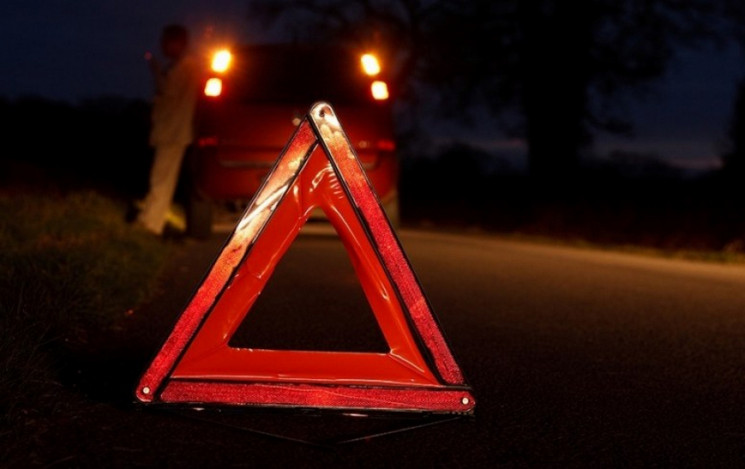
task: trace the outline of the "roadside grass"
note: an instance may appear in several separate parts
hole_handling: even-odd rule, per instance
[[[33,195],[26,193],[0,196],[0,332],[0,404],[3,410],[3,428],[17,427],[39,404],[39,396],[53,396],[57,370],[56,353],[61,347],[75,347],[86,343],[91,332],[112,327],[116,320],[148,298],[156,286],[156,281],[169,252],[168,246],[158,239],[125,223],[124,218],[125,206],[91,191],[61,195]]]
[[[667,249],[641,246],[632,244],[595,242],[580,238],[572,238],[554,237],[515,232],[511,233],[497,233],[507,239],[532,243],[609,251],[645,256],[725,264],[745,264],[745,253],[736,249],[724,249],[720,250],[704,249],[691,249],[673,248]]]
[[[527,232],[489,229],[473,224],[465,226],[460,224],[448,223],[439,224],[427,220],[416,223],[405,223],[406,228],[458,234],[467,233],[475,235],[495,236],[506,240],[551,246],[555,246],[616,252],[643,256],[722,264],[745,265],[745,254],[741,243],[733,241],[732,245],[719,250],[702,248],[698,249],[689,249],[676,247],[670,248],[651,247],[635,244],[594,241],[575,236],[544,235]]]

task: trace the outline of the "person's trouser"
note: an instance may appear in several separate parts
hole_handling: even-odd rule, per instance
[[[156,146],[153,164],[151,168],[149,192],[144,200],[142,210],[138,217],[138,222],[151,232],[158,234],[162,233],[175,190],[178,179],[181,164],[187,145],[181,144],[166,144]]]

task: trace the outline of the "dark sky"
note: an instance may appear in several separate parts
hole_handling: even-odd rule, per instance
[[[267,40],[265,33],[250,31],[246,16],[246,0],[41,0],[4,0],[0,6],[0,38],[4,45],[0,53],[0,94],[11,98],[26,95],[37,95],[70,101],[107,94],[131,97],[147,97],[150,93],[150,80],[143,58],[144,51],[156,49],[160,28],[171,21],[187,24],[197,42],[211,26],[215,33],[238,41]],[[637,136],[631,140],[602,137],[597,140],[597,152],[602,155],[615,148],[656,154],[683,167],[708,167],[717,165],[724,139],[724,130],[731,111],[735,83],[745,72],[745,61],[740,51],[731,48],[723,50],[682,51],[667,76],[656,84],[655,91],[644,103],[634,104],[629,109],[636,122]],[[519,152],[522,144],[494,136],[490,128],[468,131],[454,129],[449,133],[456,138],[466,136],[474,142],[487,148],[510,148]]]
[[[248,39],[245,0],[41,0],[4,0],[0,6],[0,38],[4,45],[0,54],[0,62],[3,72],[0,76],[0,93],[12,97],[28,93],[74,101],[81,98],[109,94],[146,97],[150,94],[150,80],[142,55],[149,50],[157,50],[159,33],[163,25],[174,22],[187,24],[196,41],[211,24],[219,29],[219,33]]]
[[[666,158],[674,160],[676,164],[689,168],[701,168],[720,165],[719,157],[726,142],[726,131],[730,119],[737,82],[745,75],[745,56],[738,47],[730,47],[722,50],[710,47],[694,51],[686,50],[680,51],[667,76],[655,84],[652,94],[644,102],[630,106],[630,113],[636,120],[635,139],[608,138],[598,139],[597,151],[602,152],[614,148],[619,148],[631,151],[656,153]]]

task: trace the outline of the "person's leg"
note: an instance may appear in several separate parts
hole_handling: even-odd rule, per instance
[[[167,213],[170,207],[175,190],[182,161],[186,147],[181,144],[157,146],[150,175],[150,189],[143,203],[143,207],[138,217],[138,222],[151,232],[161,234],[165,225]]]

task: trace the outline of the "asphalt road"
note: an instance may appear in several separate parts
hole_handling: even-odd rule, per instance
[[[718,467],[745,467],[745,268],[508,241],[481,235],[457,235],[404,231],[400,238],[478,401],[475,419],[450,422],[355,443],[320,448],[259,435],[245,428],[307,439],[331,436],[336,432],[382,431],[400,422],[371,420],[350,425],[337,417],[266,413],[233,415],[219,423],[200,421],[171,413],[138,408],[130,403],[135,381],[222,243],[222,235],[205,242],[186,242],[167,274],[161,294],[137,313],[123,331],[128,345],[118,347],[118,378],[88,386],[88,394],[110,413],[115,433],[98,432],[94,443],[79,443],[88,456],[71,460],[81,465],[240,466],[385,467],[605,467],[609,466]],[[282,261],[255,308],[234,339],[234,344],[258,347],[375,350],[385,347],[340,243],[324,229],[300,237]],[[111,356],[98,363],[98,369],[111,369]],[[88,365],[88,373],[95,377],[96,366]]]

